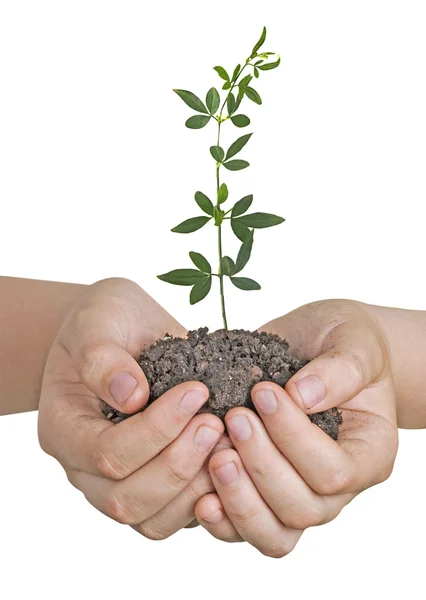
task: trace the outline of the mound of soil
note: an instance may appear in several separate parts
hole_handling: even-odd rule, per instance
[[[210,412],[222,419],[231,408],[238,406],[245,406],[257,412],[251,400],[250,391],[255,384],[261,381],[271,381],[283,387],[292,376],[309,361],[299,359],[288,353],[288,343],[277,335],[264,332],[251,332],[243,330],[219,330],[209,334],[207,327],[189,332],[187,338],[177,338],[167,335],[144,351],[138,361],[147,378],[150,388],[150,397],[147,406],[172,387],[185,381],[202,381],[210,391],[209,399],[199,412]],[[311,420],[332,438],[336,440],[342,419],[340,412],[335,408],[308,416]],[[130,416],[120,412],[106,404],[102,413],[116,423]]]

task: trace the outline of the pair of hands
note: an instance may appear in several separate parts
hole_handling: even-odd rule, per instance
[[[87,500],[104,514],[154,540],[164,539],[187,525],[200,524],[216,538],[230,542],[246,540],[265,555],[279,558],[291,551],[306,528],[331,521],[361,491],[386,479],[391,473],[398,445],[394,391],[385,337],[362,304],[342,299],[309,304],[260,328],[286,338],[293,354],[313,360],[290,379],[284,390],[273,383],[259,383],[253,388],[252,397],[260,416],[243,407],[230,410],[225,418],[230,437],[223,436],[223,423],[212,414],[194,415],[208,398],[208,389],[200,382],[186,382],[168,391],[147,409],[116,425],[106,420],[101,413],[102,400],[127,414],[142,409],[149,396],[148,384],[136,360],[142,349],[167,333],[183,337],[187,332],[133,281],[112,278],[93,285],[67,317],[53,345],[46,365],[39,410],[39,437],[42,448],[62,464],[71,483],[85,494]],[[344,420],[336,443],[307,418],[308,414],[339,406]]]

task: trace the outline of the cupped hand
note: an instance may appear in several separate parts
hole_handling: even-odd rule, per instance
[[[312,360],[293,376],[284,389],[272,383],[259,383],[252,389],[252,398],[260,416],[245,408],[234,408],[226,415],[226,425],[235,448],[220,450],[209,459],[209,470],[217,492],[206,495],[198,501],[195,511],[198,521],[214,536],[225,541],[247,541],[267,556],[282,557],[293,549],[306,528],[330,522],[360,492],[387,479],[392,471],[398,445],[395,401],[392,377],[384,335],[364,304],[343,300],[331,300],[306,305],[264,326],[260,330],[275,333],[288,340],[292,353]],[[310,421],[307,415],[338,406],[343,418],[337,443]]]
[[[120,279],[109,279],[94,284],[69,314],[54,343],[46,364],[39,409],[39,437],[42,448],[60,462],[72,484],[84,493],[89,502],[102,512],[121,523],[128,524],[145,536],[154,539],[163,539],[192,522],[196,500],[214,489],[205,460],[223,433],[223,423],[211,414],[194,415],[208,399],[208,389],[198,381],[184,383],[170,390],[145,410],[117,424],[110,423],[101,413],[103,400],[123,413],[135,413],[147,403],[149,392],[147,381],[136,360],[142,349],[168,333],[183,337],[187,332],[179,324],[135,283]]]

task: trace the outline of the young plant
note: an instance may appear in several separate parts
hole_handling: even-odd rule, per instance
[[[258,52],[267,37],[265,26],[261,36],[243,65],[239,64],[234,69],[231,78],[223,67],[217,66],[213,68],[224,82],[222,89],[227,91],[224,101],[221,106],[221,96],[214,86],[207,92],[205,105],[193,92],[178,89],[172,90],[192,109],[198,113],[187,120],[185,124],[188,128],[195,129],[203,128],[211,121],[217,121],[217,143],[210,147],[210,153],[215,162],[216,178],[215,204],[201,191],[195,192],[195,200],[199,207],[207,216],[197,216],[184,221],[171,230],[177,233],[190,233],[200,229],[212,221],[218,232],[218,250],[219,264],[217,274],[213,273],[209,261],[200,253],[190,251],[189,255],[196,268],[177,269],[157,277],[163,281],[177,285],[192,286],[189,303],[194,304],[205,298],[211,290],[213,277],[218,277],[219,283],[222,315],[224,328],[228,330],[224,291],[224,277],[229,277],[232,283],[241,290],[260,290],[260,285],[255,281],[247,277],[236,276],[246,267],[251,255],[255,229],[267,228],[282,223],[284,219],[276,215],[260,212],[246,214],[253,201],[253,195],[247,195],[225,212],[221,206],[228,200],[229,192],[227,184],[220,181],[220,171],[222,167],[229,171],[240,171],[250,166],[247,161],[233,158],[245,147],[253,133],[244,135],[233,142],[226,152],[220,145],[221,125],[228,120],[239,129],[250,125],[250,119],[244,114],[237,112],[245,97],[258,105],[263,104],[260,95],[251,85],[254,76],[258,80],[261,71],[272,70],[280,65],[280,56],[274,62],[267,62],[274,52]],[[231,257],[223,255],[222,238],[222,226],[225,221],[229,221],[233,232],[242,243],[235,261]],[[240,77],[247,68],[252,68],[253,72]],[[225,105],[227,115],[224,116]]]

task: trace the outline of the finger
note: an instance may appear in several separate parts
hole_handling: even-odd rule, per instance
[[[58,435],[55,448],[50,449],[58,458],[63,466],[114,479],[123,479],[143,466],[175,440],[187,425],[190,420],[206,401],[208,397],[208,389],[201,382],[185,382],[169,390],[154,402],[145,410],[115,425],[102,418],[74,414],[70,417],[69,411],[56,411],[55,418]],[[73,407],[78,410],[73,396]],[[62,423],[61,419],[68,420]]]
[[[327,495],[355,493],[386,478],[389,466],[389,459],[393,453],[393,429],[385,419],[360,413],[344,416],[338,442],[334,441],[318,427],[312,423],[304,412],[292,399],[287,392],[275,384],[263,382],[253,387],[252,394],[253,401],[266,428],[274,444],[295,468],[310,487],[320,494]]]
[[[250,409],[236,408],[228,412],[226,416],[226,425],[244,466],[263,499],[283,524],[292,529],[304,529],[326,523],[334,518],[344,506],[341,497],[324,497],[319,495],[308,485],[297,471],[272,441],[260,419]]]
[[[225,511],[240,536],[264,554],[273,557],[281,557],[289,553],[295,545],[303,532],[285,527],[264,501],[246,471],[236,451],[232,450],[223,450],[213,455],[209,462],[209,469],[216,489]]]
[[[140,523],[132,527],[145,537],[155,540],[161,540],[167,538],[184,527],[194,527],[200,525],[195,518],[195,508],[198,500],[207,494],[214,491],[214,487],[210,476],[208,472],[208,465],[206,461],[202,468],[195,477],[185,489],[163,508],[151,517]]]
[[[223,432],[223,424],[215,415],[203,414],[193,418],[179,437],[162,452],[142,468],[121,481],[113,481],[80,471],[73,474],[73,484],[84,493],[88,501],[105,514],[121,523],[137,525],[154,515],[181,493],[195,477]]]
[[[285,388],[294,401],[309,414],[340,406],[351,400],[365,388],[376,383],[385,370],[385,358],[384,347],[381,343],[380,337],[370,323],[359,320],[352,320],[344,322],[332,329],[323,341],[322,354],[310,362],[301,369],[290,379]]]
[[[224,511],[221,501],[216,493],[211,493],[202,497],[198,502],[195,508],[195,514],[200,524],[212,535],[219,540],[231,543],[244,541]]]
[[[59,341],[71,355],[76,370],[82,383],[98,397],[123,413],[132,414],[141,408],[147,402],[149,389],[144,373],[135,359],[139,357],[143,348],[153,343],[167,327],[184,334],[184,330],[142,290],[134,282],[119,279],[101,281],[91,287],[90,296],[83,299],[80,305],[69,315],[61,331]]]

